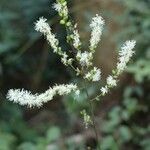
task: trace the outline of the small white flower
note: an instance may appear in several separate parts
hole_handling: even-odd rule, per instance
[[[79,34],[77,30],[75,29],[73,32],[73,46],[77,49],[80,47],[81,43]]]
[[[92,30],[91,35],[90,44],[90,48],[92,51],[95,50],[95,49],[99,42],[101,38],[103,27],[105,23],[105,22],[102,17],[97,14],[95,14],[97,15],[93,18],[91,23],[90,26]]]
[[[63,64],[67,65],[68,61],[68,59],[67,61],[68,55],[65,53],[63,53],[61,60]]]
[[[71,58],[67,60],[67,62],[70,66],[73,62],[73,58]]]
[[[75,93],[78,97],[80,94],[80,90],[76,90]]]
[[[76,57],[78,61],[79,61],[82,66],[90,66],[91,65],[92,53],[90,53],[86,51],[82,53],[79,51],[78,52]]]
[[[101,77],[101,72],[99,68],[98,70],[95,66],[93,72],[92,82],[93,81],[99,81]]]
[[[48,23],[47,24],[47,19],[43,18],[45,17],[40,17],[42,18],[38,18],[40,19],[36,21],[35,24],[35,30],[40,32],[44,34],[45,35],[47,35],[51,30],[51,29]]]
[[[62,9],[62,5],[59,3],[55,3],[54,2],[53,7],[57,12],[60,12]]]
[[[104,25],[105,23],[104,19],[100,16],[97,14],[96,15],[96,16],[92,18],[92,21],[90,25],[91,28],[100,27]]]
[[[92,81],[95,82],[100,80],[101,76],[101,70],[95,67],[85,75],[84,78],[90,80],[88,81]]]
[[[117,85],[117,81],[111,76],[108,76],[107,79],[107,83],[108,85],[113,87]]]
[[[100,89],[102,93],[102,95],[106,95],[108,92],[108,88],[107,87],[103,87]]]
[[[67,3],[66,2],[62,3],[58,2],[53,4],[53,8],[59,13],[62,15],[67,17],[68,16],[68,12]]]
[[[91,76],[92,76],[90,72],[89,72],[83,77],[86,79],[91,80]]]

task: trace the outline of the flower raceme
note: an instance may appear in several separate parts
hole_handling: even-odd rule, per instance
[[[93,54],[101,39],[102,32],[105,21],[101,16],[97,14],[92,20],[90,25],[91,29],[91,36],[89,42],[89,50],[85,51],[81,50],[82,43],[81,42],[79,33],[77,29],[77,24],[73,24],[69,17],[68,13],[67,2],[64,0],[57,0],[57,3],[54,4],[53,7],[58,13],[61,19],[60,23],[64,25],[69,32],[67,32],[67,42],[73,46],[76,51],[75,56],[71,57],[70,51],[65,51],[59,46],[59,42],[48,23],[46,18],[42,17],[37,20],[35,24],[35,30],[42,33],[46,38],[46,39],[52,48],[54,53],[59,54],[61,61],[64,65],[69,67],[75,71],[76,75],[80,76],[84,80],[87,82],[96,82],[100,81],[101,77],[101,70],[93,65]],[[74,91],[79,97],[80,92],[78,84],[72,84],[61,85],[57,85],[40,94],[33,94],[29,91],[17,89],[13,89],[9,90],[7,95],[7,99],[21,105],[27,105],[31,107],[35,106],[40,107],[45,103],[53,99],[54,95],[60,95],[60,96],[69,94]],[[111,88],[117,86],[118,78],[120,74],[124,71],[129,61],[135,52],[133,50],[136,44],[136,41],[132,40],[130,41],[126,41],[121,48],[119,55],[116,69],[114,69],[113,73],[107,77],[106,81],[106,85],[100,88],[100,94],[94,100],[100,96],[106,95]],[[74,64],[78,64],[75,67]]]
[[[134,46],[135,48],[136,42],[137,41],[132,40],[130,41],[126,41],[121,48],[121,50],[119,52],[119,60],[117,64],[117,70],[119,74],[126,68],[127,64],[132,56],[135,52],[133,50]]]
[[[90,50],[94,52],[95,52],[95,48],[96,48],[101,38],[103,27],[105,23],[104,19],[100,16],[97,14],[95,14],[97,15],[93,18],[91,23],[90,26],[92,30],[91,34],[90,45]]]
[[[21,105],[29,105],[27,106],[32,107],[36,106],[39,107],[43,105],[43,103],[45,103],[51,100],[52,100],[55,95],[60,95],[60,96],[69,94],[69,93],[73,91],[78,92],[79,92],[77,88],[77,85],[73,84],[69,84],[65,85],[63,84],[61,85],[56,85],[52,88],[50,88],[46,91],[44,93],[38,94],[33,94],[29,91],[23,89],[19,90],[21,89],[14,89],[16,90],[11,89],[8,91],[7,98],[11,101],[16,102],[14,103],[19,103]]]
[[[107,85],[106,83],[105,87],[103,87],[99,90],[101,90],[101,94],[99,95],[103,95],[102,96],[107,94],[110,88],[117,86],[117,84],[118,76],[124,71],[127,66],[127,64],[131,58],[132,56],[135,52],[133,50],[136,44],[136,41],[132,40],[130,41],[126,41],[121,48],[121,50],[119,52],[119,56],[117,64],[117,68],[114,71],[113,75],[109,75],[106,80]]]

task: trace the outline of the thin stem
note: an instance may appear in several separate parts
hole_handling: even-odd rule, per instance
[[[99,100],[99,98],[103,95],[101,94],[100,94],[94,98],[89,101],[92,101]]]
[[[76,72],[77,71],[75,67],[71,64],[70,63],[70,67]]]
[[[94,114],[94,110],[92,101],[91,101],[87,90],[85,86],[85,91],[87,96],[90,108],[91,117],[93,125],[93,127],[95,134],[98,146],[98,149],[100,150],[99,141],[98,132],[96,126],[95,118]]]

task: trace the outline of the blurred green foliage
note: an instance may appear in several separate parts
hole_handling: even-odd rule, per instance
[[[46,15],[50,17],[54,16],[54,12],[50,14],[48,13],[49,11],[50,3],[51,5],[53,1],[45,0],[42,1],[38,0],[31,0],[22,1],[24,0],[17,1],[19,0],[15,0],[12,2],[8,3],[7,1],[3,0],[1,0],[0,5],[0,29],[1,27],[0,34],[1,41],[0,44],[0,53],[6,53],[6,52],[15,50],[22,44],[26,41],[31,41],[36,38],[37,38],[37,33],[36,35],[33,29],[34,23],[38,16]],[[36,6],[35,4],[36,2]]]
[[[100,144],[102,150],[107,150],[111,149],[114,150],[127,149],[125,148],[132,149],[137,149],[148,150],[150,145],[149,146],[150,140],[149,136],[150,130],[150,126],[148,122],[148,115],[150,107],[148,99],[145,99],[145,102],[139,102],[138,98],[142,98],[142,97],[144,93],[142,90],[137,87],[127,87],[124,94],[123,101],[120,105],[114,107],[109,111],[106,119],[103,123],[102,130],[103,135]],[[133,94],[134,91],[134,96]]]

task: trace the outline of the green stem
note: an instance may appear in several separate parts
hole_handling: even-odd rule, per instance
[[[92,101],[91,102],[90,97],[86,88],[86,85],[85,87],[85,91],[88,99],[90,110],[92,122],[93,123],[92,126],[93,124],[93,129],[95,133],[96,138],[98,146],[98,149],[100,150],[99,141],[98,132],[96,126],[95,118],[94,113],[94,109]]]
[[[103,94],[99,94],[99,95],[89,101],[95,101],[95,100],[99,101],[99,99],[102,95]]]

